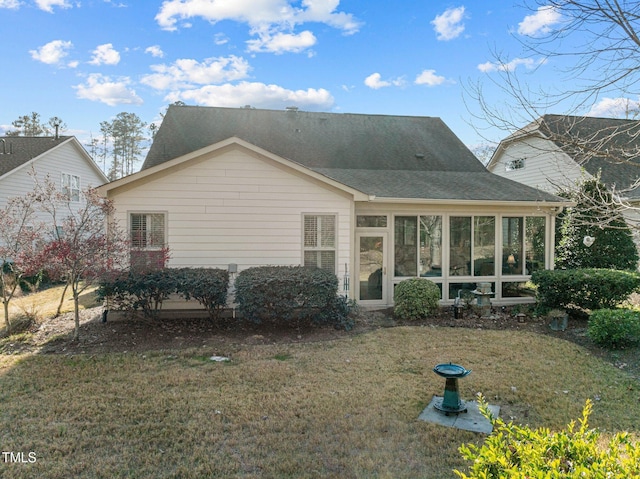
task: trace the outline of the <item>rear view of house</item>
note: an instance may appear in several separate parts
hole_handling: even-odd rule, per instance
[[[118,221],[128,229],[135,246],[150,255],[166,246],[170,249],[169,267],[196,266],[228,268],[233,271],[260,265],[305,265],[325,268],[337,274],[344,292],[365,305],[392,305],[394,285],[409,277],[427,277],[440,285],[443,302],[452,301],[462,289],[474,289],[477,282],[490,282],[497,303],[527,301],[527,291],[523,287],[533,271],[553,265],[553,228],[555,216],[564,203],[561,198],[489,173],[439,118],[306,112],[295,109],[284,111],[206,107],[170,106],[140,172],[102,186],[99,191],[114,201]]]

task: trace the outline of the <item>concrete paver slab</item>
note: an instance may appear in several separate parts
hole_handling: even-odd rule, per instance
[[[442,402],[442,397],[434,396],[431,402],[423,411],[417,419],[434,423],[449,427],[488,434],[492,432],[493,428],[491,422],[482,415],[479,410],[477,401],[464,401],[468,412],[456,413],[451,413],[447,415],[435,408],[436,401]],[[495,405],[489,405],[489,409],[495,418],[499,416],[500,407]]]

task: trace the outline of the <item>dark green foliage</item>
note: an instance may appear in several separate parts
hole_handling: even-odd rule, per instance
[[[581,268],[603,268],[625,270],[636,270],[638,263],[638,253],[629,228],[621,214],[612,203],[611,195],[597,178],[585,181],[581,184],[579,192],[570,192],[563,195],[576,202],[576,206],[568,209],[558,218],[559,228],[557,229],[556,268],[576,269]],[[583,241],[586,235],[596,239],[591,246],[586,246]]]
[[[98,296],[102,299],[108,299],[109,303],[108,307],[133,314],[138,311],[142,311],[145,317],[157,318],[161,310],[163,302],[173,294],[177,294],[186,299],[196,299],[206,308],[210,315],[215,316],[219,310],[226,304],[226,297],[228,282],[228,273],[222,270],[210,268],[191,269],[187,268],[177,269],[168,268],[159,270],[142,272],[130,271],[123,273],[115,278],[102,281],[98,289]]]
[[[178,294],[186,300],[195,299],[207,310],[211,319],[216,319],[219,315],[226,305],[229,280],[229,274],[227,270],[211,268],[183,268],[174,270],[177,277],[176,292]]]
[[[394,313],[399,319],[408,320],[415,320],[422,319],[437,310],[441,294],[440,290],[436,284],[430,280],[419,278],[412,278],[401,282],[395,287],[394,298],[395,305],[394,309]]]
[[[577,431],[575,422],[571,422],[564,431],[553,432],[546,428],[532,429],[528,426],[520,426],[511,422],[507,424],[501,419],[491,417],[486,401],[480,397],[480,411],[493,422],[494,432],[487,437],[482,445],[467,444],[460,447],[460,451],[464,458],[471,462],[468,474],[458,471],[453,471],[462,479],[494,479],[561,478],[571,479],[586,478],[623,478],[640,477],[640,444],[632,441],[627,432],[614,433],[610,439],[605,441],[600,432],[588,427],[588,418],[592,410],[592,401],[587,400]]]
[[[335,274],[322,269],[297,266],[265,266],[246,269],[239,273],[235,281],[237,309],[241,315],[249,320],[259,322],[264,320],[289,322],[304,319],[309,319],[316,323],[333,324],[337,326],[348,327],[348,317],[352,303],[345,299],[340,299],[337,294],[338,280]]]
[[[640,343],[640,312],[628,309],[602,309],[593,312],[590,316],[588,326],[588,337],[597,344],[610,349],[616,349],[634,345]]]
[[[633,272],[604,269],[586,268],[588,269],[564,270],[547,270],[534,272],[531,278],[532,282],[537,285],[537,299],[539,307],[547,310],[557,308],[576,308],[584,310],[593,310],[605,308],[612,308],[627,299],[629,295],[640,288],[640,275]]]

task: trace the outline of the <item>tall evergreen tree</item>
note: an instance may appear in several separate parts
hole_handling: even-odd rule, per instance
[[[612,200],[611,195],[598,178],[583,180],[575,191],[562,194],[576,202],[576,206],[570,208],[559,218],[560,224],[558,230],[559,234],[556,252],[556,268],[606,268],[622,270],[635,270],[638,265],[638,252],[630,230],[621,213]]]

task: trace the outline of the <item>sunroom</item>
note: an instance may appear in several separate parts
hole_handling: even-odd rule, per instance
[[[356,209],[355,247],[358,252],[355,258],[354,296],[361,305],[392,305],[395,285],[408,278],[421,277],[431,280],[439,286],[443,303],[451,303],[460,295],[464,296],[477,288],[478,283],[490,283],[493,304],[511,304],[535,301],[529,282],[532,272],[551,268],[553,263],[554,228],[556,208],[536,208],[523,214],[523,209],[451,208],[406,208],[389,210],[365,208]]]

